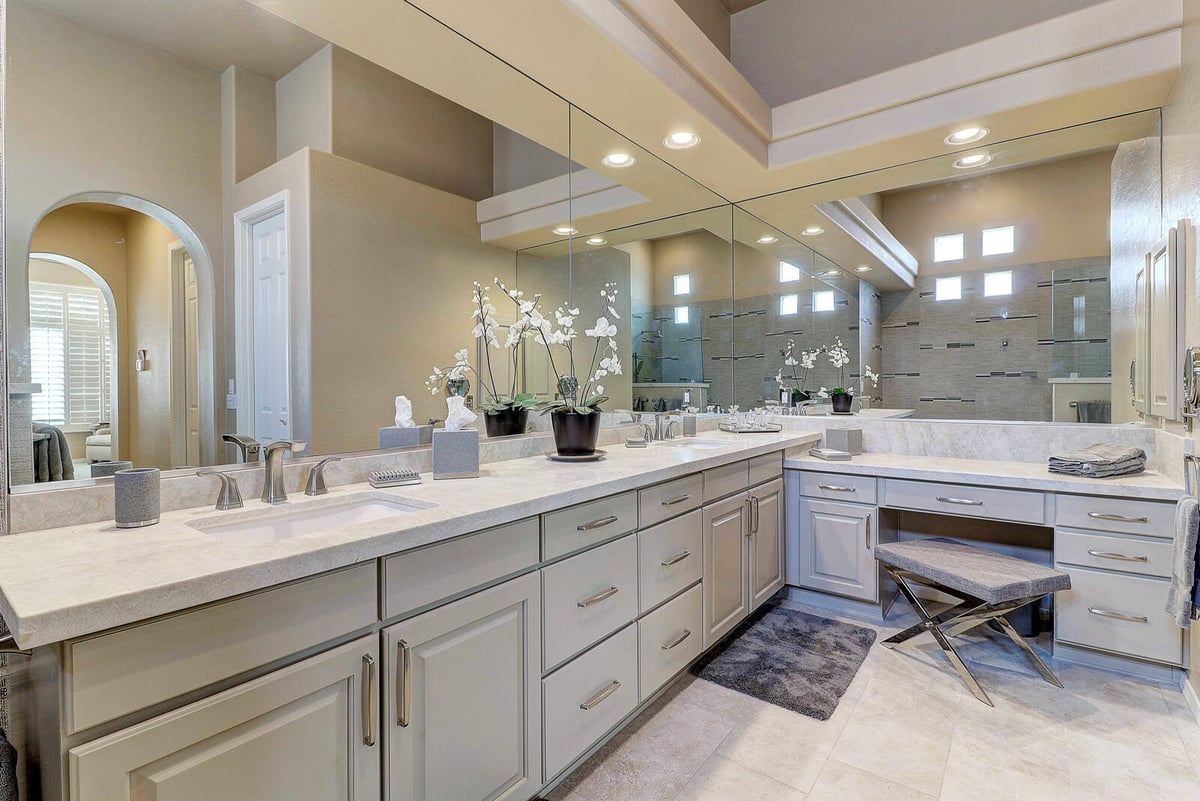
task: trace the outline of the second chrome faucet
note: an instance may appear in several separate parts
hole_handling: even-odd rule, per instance
[[[266,503],[275,504],[281,503],[287,500],[287,494],[284,479],[283,457],[285,453],[303,451],[307,446],[307,442],[280,440],[268,444],[264,447],[265,461],[265,469],[263,489],[261,500]]]

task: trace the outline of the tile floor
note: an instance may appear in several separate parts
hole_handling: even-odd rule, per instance
[[[555,801],[967,801],[1180,801],[1200,799],[1200,728],[1178,689],[1049,659],[1066,690],[1045,683],[1014,650],[997,641],[974,641],[959,649],[997,706],[991,709],[973,698],[932,643],[891,652],[875,645],[829,722],[817,721],[688,675],[550,794]],[[882,639],[916,621],[895,611],[886,626],[874,626]],[[828,611],[787,603],[792,607],[828,616]]]

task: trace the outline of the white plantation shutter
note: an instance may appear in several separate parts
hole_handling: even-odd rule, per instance
[[[110,389],[112,356],[110,325],[107,304],[99,289],[48,284],[30,283],[31,381],[42,384],[42,392],[33,396],[34,420],[51,424],[81,427],[111,419]]]

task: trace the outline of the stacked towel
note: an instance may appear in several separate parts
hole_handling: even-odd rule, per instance
[[[1049,471],[1053,473],[1097,478],[1117,476],[1139,473],[1145,470],[1146,455],[1142,449],[1133,447],[1107,444],[1093,444],[1079,451],[1058,455],[1052,455],[1049,460]]]
[[[1196,582],[1200,557],[1197,546],[1200,539],[1200,503],[1194,497],[1185,497],[1180,500],[1176,510],[1171,581],[1164,610],[1173,617],[1181,628],[1189,628],[1193,609],[1200,609],[1200,583]]]
[[[52,425],[34,422],[31,427],[34,438],[34,455],[35,481],[42,482],[70,480],[74,479],[74,466],[69,444],[62,430]]]

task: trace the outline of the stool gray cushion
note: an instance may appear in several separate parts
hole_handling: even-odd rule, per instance
[[[1033,598],[1071,588],[1070,576],[1064,572],[943,538],[933,538],[913,541],[877,545],[875,555],[880,562],[994,604],[1026,598]]]

